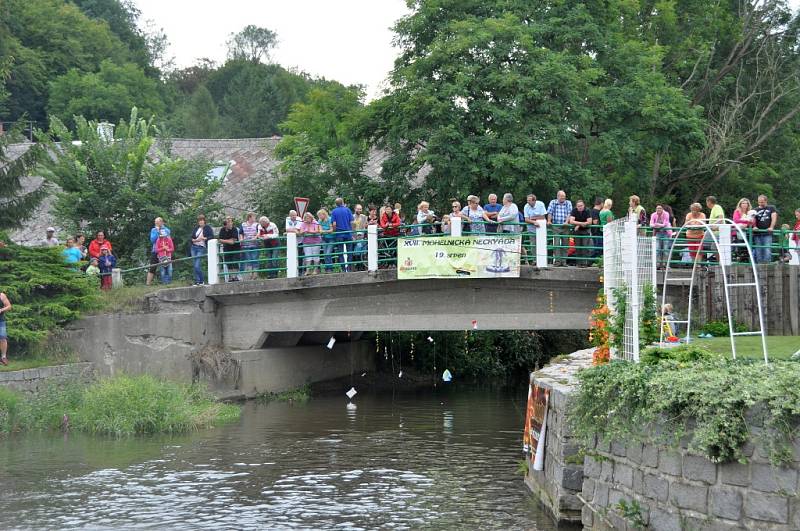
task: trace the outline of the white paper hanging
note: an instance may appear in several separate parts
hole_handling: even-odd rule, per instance
[[[358,392],[352,387],[346,392],[346,396],[350,399],[352,399],[357,393]]]
[[[335,337],[331,337],[328,343],[327,342],[327,347],[328,349],[332,349],[336,341]]]
[[[429,337],[428,335],[427,340],[432,343],[434,341],[432,337],[430,335]]]
[[[403,373],[402,369],[400,372],[399,370],[398,377],[398,378],[402,378]]]
[[[450,382],[452,379],[452,375],[448,369],[445,369],[442,375],[442,380],[445,382]]]

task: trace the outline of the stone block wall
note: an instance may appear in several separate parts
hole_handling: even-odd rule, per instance
[[[634,500],[639,505],[641,522],[655,530],[738,530],[742,529],[787,531],[800,529],[800,441],[797,442],[793,464],[780,467],[772,467],[765,452],[757,445],[747,445],[748,462],[718,464],[687,450],[637,443],[600,443],[585,457],[583,486],[581,497],[586,503],[583,509],[583,525],[589,529],[637,529],[632,518],[623,518],[617,508],[621,500],[630,505]]]
[[[583,503],[578,496],[582,488],[584,475],[579,443],[573,437],[566,416],[570,397],[574,388],[576,371],[591,362],[591,350],[583,350],[575,353],[560,362],[552,364],[533,374],[532,378],[533,382],[550,390],[550,394],[547,420],[544,471],[533,471],[532,456],[528,459],[529,471],[525,478],[526,483],[558,521],[580,522]]]
[[[556,361],[532,376],[534,382],[551,389],[544,470],[540,472],[529,471],[525,482],[559,521],[575,521],[576,507],[580,509],[584,530],[620,530],[647,529],[655,531],[732,531],[736,530],[785,531],[800,531],[800,436],[794,440],[793,461],[786,466],[775,467],[770,464],[767,452],[756,442],[747,443],[743,449],[747,462],[718,464],[688,450],[684,444],[680,448],[628,442],[596,442],[585,453],[581,465],[575,463],[582,444],[571,436],[567,417],[570,398],[577,390],[576,374],[580,369],[591,365],[591,350],[585,350]],[[752,433],[762,429],[760,417],[755,410],[746,414]],[[639,508],[622,514],[620,502]]]
[[[61,384],[69,381],[90,382],[96,377],[92,362],[87,362],[36,368],[4,372],[0,372],[0,386],[19,392],[28,393],[35,393],[47,386]]]

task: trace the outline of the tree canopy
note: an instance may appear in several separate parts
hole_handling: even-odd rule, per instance
[[[102,229],[112,242],[116,256],[134,263],[145,260],[149,253],[149,231],[155,217],[161,216],[172,230],[177,249],[184,249],[198,213],[204,213],[212,220],[222,207],[211,198],[221,184],[221,178],[209,176],[210,163],[206,161],[190,161],[172,158],[168,144],[157,141],[157,131],[151,120],[140,119],[135,108],[127,121],[121,121],[114,129],[113,142],[100,133],[98,122],[76,117],[74,134],[57,118],[53,119],[49,135],[50,150],[57,155],[48,165],[49,176],[61,189],[55,203],[56,214],[64,227],[74,231],[83,230],[92,234]],[[55,138],[62,140],[57,146],[54,142]]]

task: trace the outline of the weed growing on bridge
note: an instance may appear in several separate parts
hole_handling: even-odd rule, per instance
[[[800,363],[789,361],[775,362],[769,365],[759,362],[726,360],[708,353],[700,355],[696,352],[681,357],[687,361],[660,358],[657,354],[644,356],[653,359],[653,363],[632,363],[620,361],[585,369],[579,374],[580,388],[571,412],[571,421],[577,434],[588,443],[596,436],[604,440],[639,441],[677,446],[682,438],[689,440],[689,448],[703,454],[716,463],[745,459],[741,447],[749,440],[754,439],[762,444],[775,465],[792,460],[791,440],[798,434],[800,420]]]
[[[28,397],[0,388],[0,433],[75,429],[89,433],[117,436],[143,435],[162,433],[170,434],[188,432],[237,418],[241,412],[239,406],[219,403],[202,387],[158,380],[150,376],[127,376],[121,375],[87,385],[71,384],[50,387],[35,395]]]

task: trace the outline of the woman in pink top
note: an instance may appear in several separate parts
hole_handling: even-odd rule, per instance
[[[746,198],[741,198],[737,204],[737,206],[733,213],[732,218],[734,222],[744,233],[748,238],[755,223],[755,213],[752,207],[750,200]],[[736,247],[736,261],[746,262],[748,259],[746,248],[742,247]],[[732,230],[732,240],[736,242],[740,242],[739,234],[737,230]]]
[[[650,218],[650,225],[653,229],[656,237],[657,249],[657,261],[659,269],[663,269],[669,259],[669,252],[672,235],[670,214],[659,203]]]
[[[320,254],[320,245],[322,241],[320,226],[313,216],[310,212],[306,212],[297,230],[299,236],[303,237],[303,243],[302,245],[304,257],[303,262],[305,270],[305,275],[317,274],[319,272]]]

